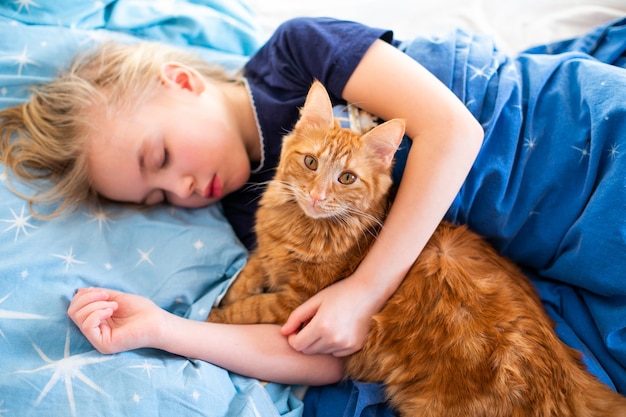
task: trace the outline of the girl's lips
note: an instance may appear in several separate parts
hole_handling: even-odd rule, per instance
[[[217,175],[215,175],[212,180],[207,186],[203,194],[204,198],[221,199],[223,191],[222,189],[222,185]]]

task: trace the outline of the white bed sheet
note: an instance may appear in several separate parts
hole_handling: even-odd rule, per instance
[[[256,15],[265,34],[269,35],[278,24],[292,17],[303,16],[328,16],[357,21],[393,30],[399,40],[422,33],[436,34],[454,27],[459,27],[493,35],[501,49],[514,52],[536,44],[570,37],[580,34],[601,23],[626,15],[626,0],[598,0],[594,1],[572,0],[529,0],[521,1],[499,0],[292,0],[287,2],[279,0],[244,0]]]

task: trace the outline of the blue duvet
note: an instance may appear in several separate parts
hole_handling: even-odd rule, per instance
[[[602,26],[579,38],[534,48],[512,57],[499,52],[490,38],[456,31],[442,37],[419,38],[399,45],[404,51],[424,65],[455,92],[483,125],[486,136],[483,148],[466,182],[447,215],[447,219],[466,224],[489,239],[498,249],[521,265],[533,280],[548,311],[557,324],[557,333],[568,344],[582,351],[588,368],[607,384],[626,394],[626,69],[626,23],[625,19]],[[379,384],[346,383],[310,391],[307,398],[305,415],[332,416],[390,416]]]

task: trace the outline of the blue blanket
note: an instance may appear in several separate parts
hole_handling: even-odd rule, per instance
[[[626,69],[626,18],[602,26],[579,38],[536,47],[512,57],[499,52],[490,38],[457,31],[438,38],[424,37],[405,42],[399,47],[426,67],[455,92],[483,125],[486,136],[483,148],[466,182],[447,215],[448,220],[464,223],[486,237],[503,253],[522,265],[535,284],[548,311],[555,321],[557,334],[568,344],[580,350],[589,369],[608,385],[626,395]],[[305,416],[391,416],[379,384],[347,383],[311,390],[305,400]]]
[[[147,296],[172,313],[202,321],[228,279],[245,264],[246,255],[218,206],[196,210],[157,208],[140,212],[119,207],[104,207],[100,210],[79,210],[76,214],[50,221],[37,220],[29,215],[28,204],[9,191],[4,170],[0,165],[0,416],[109,417],[174,416],[178,417],[207,416],[301,416],[303,406],[290,387],[244,378],[207,363],[148,349],[112,355],[99,355],[68,318],[66,310],[76,288],[88,286],[104,286]],[[210,60],[237,69],[260,44],[253,17],[241,2],[229,0],[152,1],[108,0],[103,1],[41,0],[34,2],[0,2],[0,107],[21,103],[28,95],[27,86],[53,78],[78,50],[87,48],[94,42],[108,38],[132,43],[140,39],[165,42],[194,50]]]

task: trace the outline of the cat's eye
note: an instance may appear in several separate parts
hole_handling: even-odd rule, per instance
[[[316,170],[318,166],[318,162],[317,159],[310,155],[305,155],[304,158],[304,163],[306,167],[310,169],[315,171]]]
[[[339,176],[338,180],[341,184],[345,185],[349,185],[354,183],[356,181],[357,177],[353,174],[349,172],[344,172]]]

